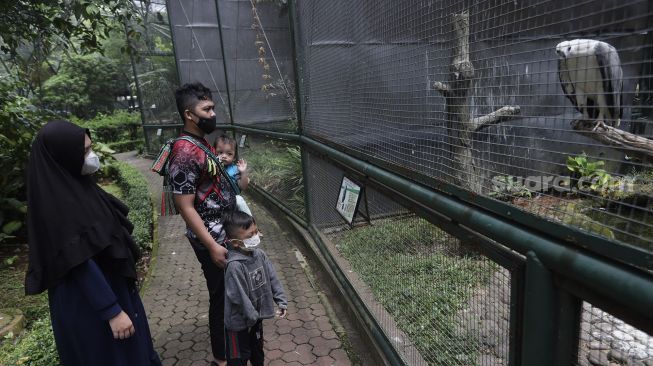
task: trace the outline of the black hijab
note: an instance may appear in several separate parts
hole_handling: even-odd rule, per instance
[[[67,121],[53,121],[46,124],[38,133],[32,145],[29,161],[27,190],[28,208],[28,221],[29,264],[25,282],[26,294],[37,294],[59,283],[69,270],[93,257],[104,271],[109,271],[136,280],[135,259],[138,255],[138,249],[131,235],[133,226],[127,219],[128,208],[120,201],[97,186],[91,176],[81,175],[85,152],[84,146],[85,134],[91,135],[88,131]]]

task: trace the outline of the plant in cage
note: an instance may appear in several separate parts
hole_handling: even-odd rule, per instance
[[[582,154],[575,157],[568,156],[566,164],[568,170],[571,171],[574,176],[572,179],[573,184],[581,191],[597,193],[603,195],[607,195],[607,192],[611,190],[615,183],[613,180],[611,175],[601,168],[605,165],[605,161],[590,161],[586,153],[583,152]]]
[[[280,142],[272,141],[268,141],[248,151],[246,157],[251,167],[251,179],[256,185],[266,191],[273,193],[280,199],[284,201],[301,213],[303,213],[304,197],[303,177],[301,167],[301,152],[299,147]]]

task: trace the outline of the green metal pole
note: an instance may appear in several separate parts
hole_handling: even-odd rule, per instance
[[[559,311],[558,316],[558,332],[555,359],[554,365],[572,365],[577,361],[579,342],[579,334],[581,315],[582,301],[577,297],[562,289],[558,288]]]
[[[308,161],[309,154],[304,145],[300,145],[301,153],[301,160],[303,180],[304,194],[304,205],[305,215],[306,220],[309,224],[313,223],[310,208],[310,197],[308,193],[309,189],[308,183],[313,181],[309,178],[309,174]]]
[[[524,309],[522,359],[521,365],[536,366],[546,366],[557,365],[554,361],[557,331],[558,292],[554,284],[551,272],[544,266],[533,252],[528,252],[526,264],[525,297]]]
[[[289,30],[291,38],[291,47],[294,73],[295,93],[295,108],[298,132],[301,136],[304,132],[300,87],[299,66],[297,49],[298,39],[295,27],[295,23],[297,23],[297,31],[299,31],[299,19],[296,18],[296,1],[292,0],[289,0],[288,4],[289,10]],[[309,155],[304,146],[301,146],[301,161],[304,186],[304,203],[305,217],[309,224],[312,223],[310,205],[310,197],[308,193],[309,172],[307,159]]]
[[[299,76],[299,71],[297,49],[296,45],[298,41],[295,30],[295,10],[296,2],[293,0],[288,0],[289,14],[289,28],[291,39],[291,47],[294,71],[295,93],[295,108],[299,134],[303,134],[303,125],[302,112]],[[297,22],[298,26],[299,22]]]
[[[131,50],[131,43],[129,39],[128,32],[128,27],[126,22],[122,25],[124,26],[126,39],[129,49],[130,47],[129,53],[130,61],[132,66],[132,70],[136,87],[139,106],[139,110],[141,117],[142,128],[144,136],[146,151],[149,153],[151,150],[150,142],[145,125],[145,117],[142,93],[137,73],[137,71],[133,54],[133,50]]]
[[[227,60],[226,55],[224,49],[224,45],[221,20],[219,6],[219,0],[215,0],[216,11],[218,23],[219,35],[221,53],[223,58],[223,67],[225,78],[225,82],[226,88],[228,109],[231,126],[234,124],[232,106],[230,95],[229,80],[228,75],[227,64]]]
[[[166,10],[168,21],[168,25],[170,29],[171,37],[172,44],[173,56],[175,60],[175,65],[177,73],[177,77],[178,77],[177,83],[180,84],[182,79],[181,76],[181,72],[178,63],[177,53],[176,48],[177,48],[175,40],[176,39],[175,34],[175,33],[172,28],[173,27],[170,16],[170,8],[169,6],[170,0],[166,0]]]

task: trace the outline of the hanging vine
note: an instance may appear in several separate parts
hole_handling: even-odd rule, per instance
[[[266,99],[277,96],[281,90],[289,102],[294,112],[295,110],[294,89],[294,85],[287,77],[283,76],[275,57],[269,41],[266,35],[256,7],[256,3],[268,2],[272,2],[276,3],[280,6],[287,6],[285,1],[250,0],[253,21],[252,25],[252,29],[256,30],[256,39],[254,43],[258,53],[258,62],[261,66],[263,71],[261,75],[262,81],[261,90],[265,95]],[[274,61],[274,65],[279,75],[276,79],[271,75],[270,66],[268,62],[268,52]]]

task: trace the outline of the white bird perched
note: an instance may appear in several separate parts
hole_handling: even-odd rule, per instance
[[[582,114],[585,120],[594,120],[598,123],[604,122],[615,127],[619,126],[622,115],[622,105],[623,73],[618,53],[614,47],[607,43],[588,39],[576,39],[559,43],[555,48],[559,58],[558,65],[558,71],[561,85],[567,97]]]

